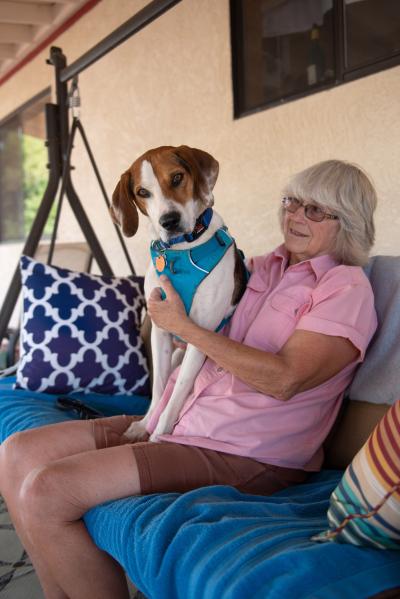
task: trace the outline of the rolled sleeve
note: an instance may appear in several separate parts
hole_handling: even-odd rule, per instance
[[[346,337],[360,352],[359,362],[364,359],[366,349],[376,329],[377,322],[372,289],[366,276],[364,280],[356,281],[335,288],[335,281],[331,278],[317,287],[313,295],[310,310],[300,318],[296,328],[333,336]]]

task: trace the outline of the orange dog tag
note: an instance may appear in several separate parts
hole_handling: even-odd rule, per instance
[[[157,256],[155,263],[156,270],[161,273],[165,269],[166,265],[166,261],[164,257],[164,256],[159,255],[161,256]]]

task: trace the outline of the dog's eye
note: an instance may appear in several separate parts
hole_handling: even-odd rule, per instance
[[[171,182],[173,187],[175,187],[179,186],[179,185],[183,179],[183,174],[181,173],[175,173],[177,174],[173,175]]]
[[[148,191],[144,188],[139,188],[136,193],[141,197],[146,198],[150,197],[150,192]]]

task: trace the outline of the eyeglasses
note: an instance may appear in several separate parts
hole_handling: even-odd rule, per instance
[[[325,219],[332,219],[336,220],[340,217],[330,214],[326,212],[321,208],[312,203],[306,204],[302,201],[298,199],[293,197],[285,196],[282,200],[282,204],[285,210],[291,213],[295,213],[300,207],[304,207],[304,213],[307,218],[315,222],[321,222]]]
[[[79,418],[84,420],[104,417],[104,414],[97,410],[93,408],[86,405],[79,400],[67,397],[59,397],[56,401],[56,407],[63,411],[70,411],[74,413],[79,416]]]

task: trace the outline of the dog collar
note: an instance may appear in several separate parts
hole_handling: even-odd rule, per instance
[[[213,214],[212,208],[208,208],[197,218],[195,226],[191,233],[182,235],[171,239],[170,238],[169,242],[165,242],[160,239],[156,240],[152,242],[152,247],[156,250],[164,250],[168,249],[172,246],[184,242],[191,242],[198,239],[203,233],[207,230],[212,218]]]

